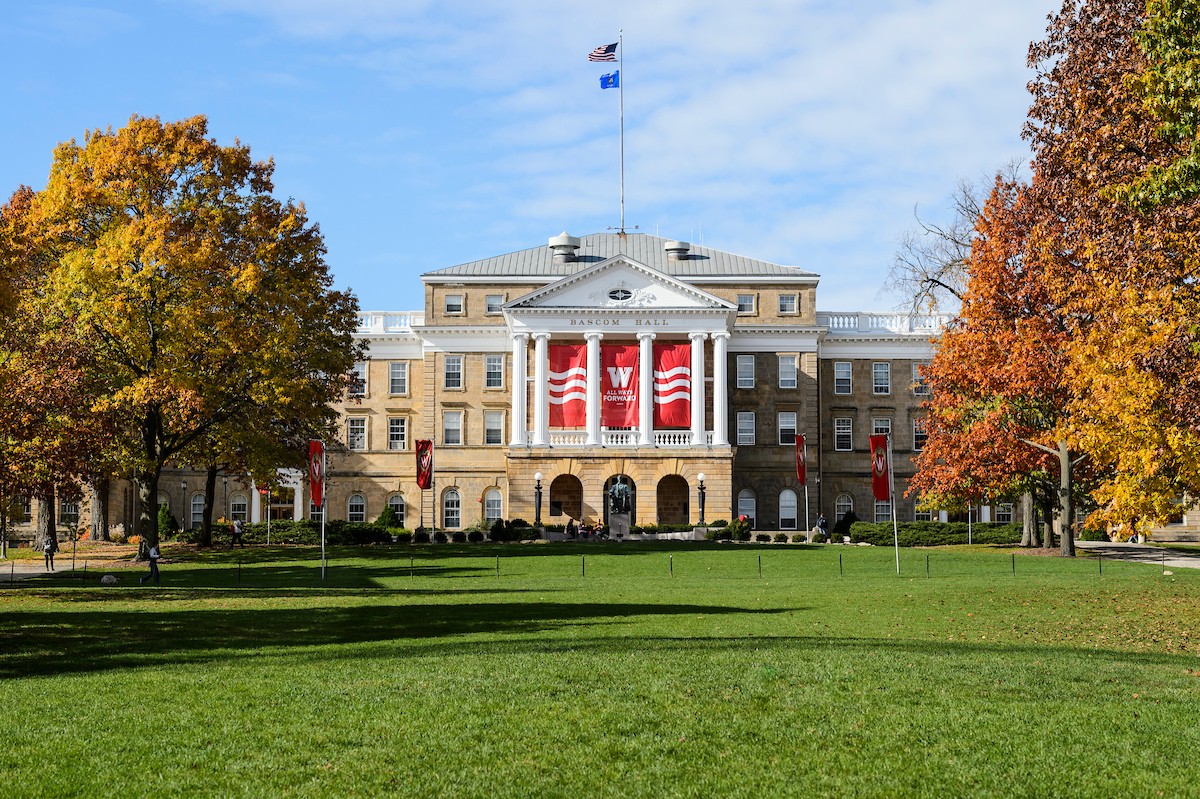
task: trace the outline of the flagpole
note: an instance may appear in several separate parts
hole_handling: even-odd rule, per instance
[[[896,509],[894,479],[894,471],[893,467],[891,437],[889,432],[887,439],[888,474],[889,486],[889,501],[893,523],[895,554],[897,575],[901,575],[900,566],[898,542],[898,525]]]
[[[619,103],[620,177],[620,234],[625,235],[625,209],[624,186],[624,146],[623,123],[623,90],[625,79],[623,68],[623,29],[619,29],[618,54],[618,81]]]
[[[322,486],[321,519],[321,551],[322,567],[321,574],[322,582],[325,582],[326,570],[326,536],[327,496],[326,458],[325,447],[323,440],[321,442],[321,472]]]

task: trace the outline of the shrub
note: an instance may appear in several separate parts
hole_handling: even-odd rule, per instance
[[[775,543],[787,543],[789,539],[787,534],[780,532],[775,535],[773,539]]]
[[[430,544],[430,536],[427,530],[421,526],[413,533],[413,544]]]
[[[157,517],[157,529],[159,539],[169,539],[173,537],[178,533],[180,528],[176,519],[171,512],[168,505],[164,504],[159,506]]]
[[[400,521],[397,517],[393,509],[390,505],[386,505],[383,510],[375,521],[375,525],[384,528],[392,528],[401,526]]]
[[[803,533],[796,533],[791,536],[791,543],[807,543],[807,536]]]
[[[840,520],[836,522],[830,534],[831,540],[841,542],[844,536],[850,535],[851,526],[859,521],[857,515],[852,511],[848,511]]]
[[[760,533],[755,536],[755,541],[762,543],[768,543],[772,540],[770,534],[764,533]]]
[[[729,523],[728,520],[718,519],[707,523],[707,526],[711,528],[722,528],[727,527]]]
[[[896,538],[901,546],[933,546],[963,544],[968,543],[968,527],[966,523],[907,522],[898,524]],[[975,523],[971,525],[971,538],[974,543],[981,544],[1006,545],[1019,543],[1022,535],[1022,524]],[[868,543],[881,546],[893,546],[893,527],[891,523],[875,524],[856,522],[850,528],[851,543]]]
[[[1107,534],[1103,529],[1089,528],[1083,528],[1080,532],[1079,539],[1086,541],[1106,541],[1110,539]]]
[[[472,543],[478,543],[484,541],[485,537],[484,533],[478,530],[472,530],[467,535],[467,540]]]
[[[519,534],[519,540],[524,541],[536,540],[541,538],[540,532],[535,528],[526,526],[519,528],[515,531]]]
[[[466,533],[460,530],[461,531],[454,531],[451,535],[451,542],[458,544],[463,544],[467,542],[467,537]]]
[[[751,532],[749,522],[744,516],[732,522],[725,528],[726,537],[738,541],[749,541],[751,537]]]
[[[519,518],[514,518],[507,523],[510,528],[528,528],[532,525],[527,521],[523,519]]]
[[[444,532],[439,530],[433,534],[433,543],[444,544],[448,542],[447,536]]]
[[[395,542],[399,544],[410,544],[414,536],[412,532],[402,528],[393,533]]]

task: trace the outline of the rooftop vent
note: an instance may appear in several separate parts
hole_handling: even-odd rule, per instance
[[[571,236],[565,231],[557,236],[551,237],[548,242],[548,246],[554,252],[553,259],[553,263],[568,263],[576,261],[576,252],[580,246],[580,239]]]
[[[667,241],[664,245],[664,249],[667,254],[668,260],[686,260],[691,246],[689,243],[680,241]]]

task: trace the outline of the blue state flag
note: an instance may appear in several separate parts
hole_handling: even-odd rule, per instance
[[[619,79],[619,71],[614,71],[614,72],[602,75],[599,80],[601,89],[619,88],[620,84]]]

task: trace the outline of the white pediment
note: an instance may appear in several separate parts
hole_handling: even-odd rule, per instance
[[[737,310],[735,305],[624,256],[616,256],[551,284],[506,304],[505,310],[511,312],[539,310],[606,311],[714,311],[723,313]]]

